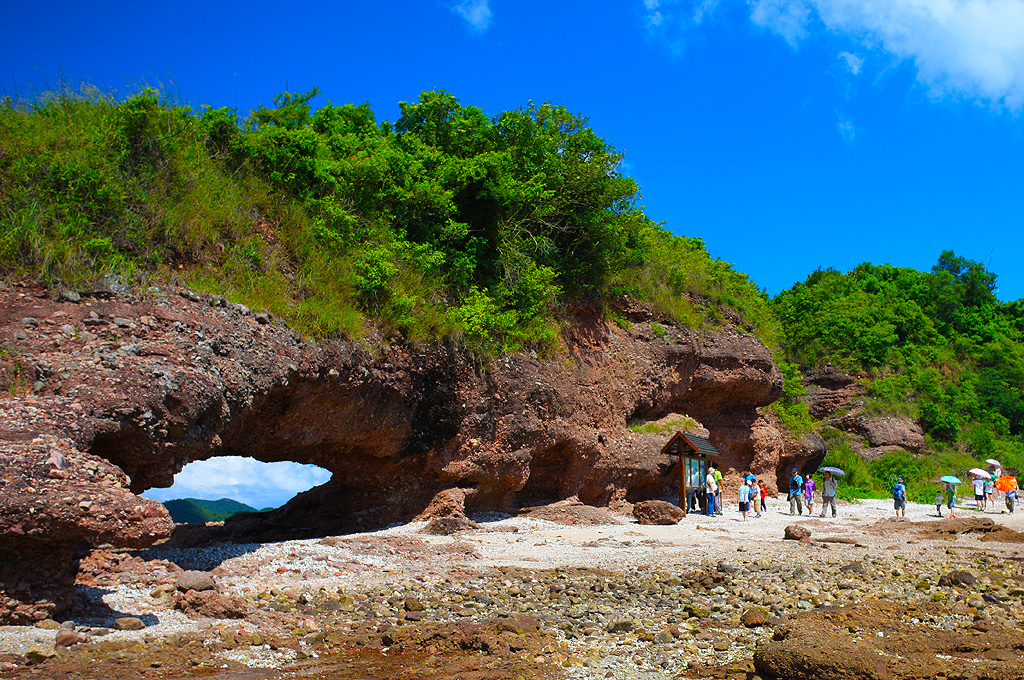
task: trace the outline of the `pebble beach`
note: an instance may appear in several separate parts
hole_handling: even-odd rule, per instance
[[[949,631],[987,620],[1017,632],[1024,626],[1023,583],[1017,580],[1024,543],[983,541],[983,533],[928,533],[928,525],[941,526],[933,506],[908,504],[906,519],[895,519],[890,501],[840,502],[838,518],[791,516],[782,502],[772,501],[762,517],[744,521],[732,507],[718,518],[691,514],[675,525],[651,526],[609,515],[603,523],[558,523],[541,519],[493,514],[471,517],[479,527],[447,535],[424,534],[425,522],[415,522],[364,534],[263,544],[224,544],[198,548],[157,548],[130,553],[107,550],[89,585],[79,585],[80,597],[92,604],[90,612],[66,621],[0,628],[1,677],[12,677],[76,659],[90,648],[112,650],[141,647],[150,652],[201,644],[200,667],[230,678],[258,669],[298,678],[310,664],[326,664],[342,650],[388,643],[392,631],[431,624],[528,619],[536,622],[539,645],[509,652],[532,674],[580,678],[629,677],[678,677],[680,673],[755,672],[752,656],[774,633],[769,621],[820,609],[853,607],[874,600],[904,603],[943,603],[949,611],[917,623]],[[249,612],[242,618],[218,619],[175,608],[176,584],[183,570],[209,572],[219,592]],[[964,508],[957,517],[986,517],[1010,530],[1024,531],[1024,515]],[[956,569],[971,570],[980,580],[972,589],[940,584],[943,575]],[[811,533],[804,541],[784,540],[785,528],[796,524]],[[80,635],[81,643],[66,648],[56,642],[61,629]],[[128,618],[143,622],[137,630],[118,630]],[[348,677],[343,674],[322,669],[323,677]]]

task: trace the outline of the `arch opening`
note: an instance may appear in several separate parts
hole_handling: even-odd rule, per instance
[[[192,523],[187,520],[206,521],[198,518],[207,517],[213,521],[225,518],[215,514],[271,510],[281,507],[299,494],[326,483],[332,478],[331,472],[315,465],[287,461],[267,463],[243,456],[220,456],[188,463],[174,478],[174,484],[165,488],[152,488],[139,494],[165,504],[176,523]],[[212,514],[207,514],[203,509],[209,510]]]

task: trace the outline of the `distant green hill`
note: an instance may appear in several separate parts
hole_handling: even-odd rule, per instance
[[[175,523],[200,523],[221,521],[237,513],[244,512],[257,512],[255,508],[230,499],[208,500],[188,498],[168,501],[164,503]]]

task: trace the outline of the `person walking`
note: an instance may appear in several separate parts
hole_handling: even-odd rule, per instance
[[[892,490],[895,513],[896,517],[905,517],[906,507],[906,489],[903,478],[901,476],[897,481]]]
[[[836,502],[837,489],[838,485],[831,472],[825,471],[822,486],[822,508],[820,517],[825,517],[827,510],[831,504],[832,516],[835,519],[837,515]]]
[[[760,486],[756,483],[753,475],[749,475],[747,479],[751,492],[750,496],[751,510],[755,513],[753,518],[760,518],[761,516],[762,491]]]
[[[946,494],[947,506],[950,512],[950,517],[955,518],[956,488],[956,486],[950,483],[946,482]]]
[[[808,475],[803,484],[803,490],[804,502],[809,516],[813,516],[814,512],[814,495],[817,489],[816,484],[812,476]]]
[[[761,494],[760,498],[761,508],[761,512],[767,512],[766,500],[767,496],[767,489],[766,485],[763,480],[758,480],[757,483],[760,489]]]
[[[980,477],[976,476],[973,482],[974,491],[974,495],[976,503],[976,508],[980,511],[984,512],[985,508],[985,481]]]
[[[941,509],[943,502],[942,490],[937,490],[934,500],[938,517],[942,517]]]
[[[738,493],[738,502],[739,510],[742,515],[742,521],[747,521],[750,507],[750,496],[751,492],[749,480],[743,478]]]
[[[791,477],[789,481],[789,491],[788,498],[790,505],[790,515],[802,515],[802,494],[803,478],[800,476],[797,468],[793,468]]]
[[[712,465],[714,475],[714,479],[717,491],[716,492],[715,513],[718,515],[723,515],[724,510],[722,505],[723,483],[723,476],[719,469],[719,464],[715,461]]]
[[[994,490],[993,478],[991,477],[984,479],[984,492],[986,499],[986,507],[994,508]]]
[[[705,482],[706,508],[706,512],[707,516],[711,516],[715,515],[715,503],[718,487],[715,480],[714,470],[709,469],[706,475]]]

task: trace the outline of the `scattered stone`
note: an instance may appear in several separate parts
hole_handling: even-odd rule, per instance
[[[749,628],[753,628],[763,626],[768,621],[768,616],[764,610],[757,608],[750,608],[743,612],[741,616],[741,621],[743,625]]]
[[[61,647],[65,648],[86,642],[90,639],[85,635],[72,630],[59,629],[55,637],[54,643],[56,647]]]
[[[144,629],[145,625],[143,621],[136,617],[121,617],[114,620],[114,629],[122,631],[136,631]]]
[[[973,586],[976,582],[976,577],[968,571],[962,570],[954,570],[942,575],[938,582],[938,586],[949,587],[968,587]]]
[[[620,633],[629,632],[633,630],[636,624],[634,620],[621,620],[614,622],[607,627],[607,632],[612,633]]]
[[[25,655],[26,662],[30,665],[35,665],[46,661],[55,657],[57,652],[51,647],[34,647],[27,651]]]
[[[191,590],[198,592],[214,590],[218,589],[216,581],[210,573],[202,571],[191,570],[183,572],[178,576],[176,586],[178,590],[183,592]]]
[[[199,592],[191,590],[180,596],[174,605],[174,609],[181,611],[191,618],[238,619],[244,618],[252,613],[253,609],[251,605],[211,590]]]

